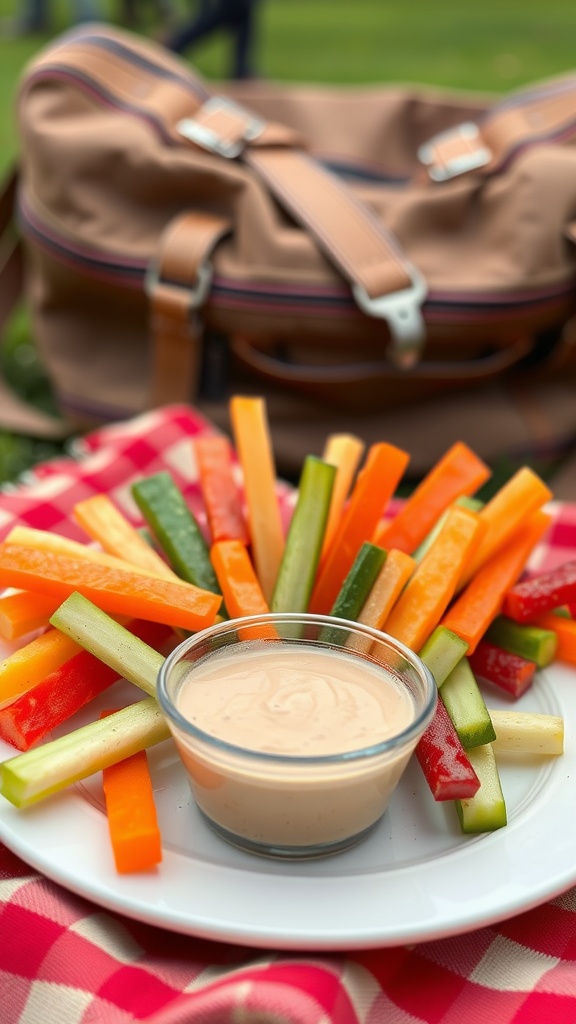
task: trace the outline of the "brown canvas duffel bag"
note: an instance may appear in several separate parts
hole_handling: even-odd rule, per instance
[[[253,83],[210,87],[184,62],[150,41],[104,26],[91,25],[63,35],[35,58],[22,75],[17,108],[20,148],[18,179],[3,198],[3,224],[7,227],[14,198],[19,244],[5,257],[0,298],[6,318],[13,305],[22,268],[36,342],[66,425],[29,413],[4,394],[1,418],[36,434],[75,431],[167,402],[191,401],[226,426],[228,394],[239,390],[267,395],[279,468],[292,474],[333,429],[391,441],[410,449],[412,473],[419,475],[459,436],[486,458],[529,459],[571,452],[576,436],[574,315],[576,187],[576,76],[564,76],[501,99],[407,86],[341,88]]]

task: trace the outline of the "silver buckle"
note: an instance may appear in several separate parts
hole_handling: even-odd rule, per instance
[[[387,321],[391,336],[388,356],[395,365],[403,369],[409,369],[417,363],[421,355],[425,340],[426,331],[421,309],[428,291],[425,279],[414,267],[409,267],[411,287],[372,299],[363,287],[357,283],[352,286],[353,295],[359,307],[370,316],[383,319]]]
[[[428,169],[429,177],[435,181],[444,181],[484,166],[490,161],[492,155],[489,149],[483,144],[477,146],[477,148],[453,157],[448,158],[440,165],[436,162],[435,153],[438,146],[445,142],[449,142],[456,138],[461,138],[467,143],[477,143],[480,139],[480,133],[477,125],[471,122],[465,122],[458,126],[436,135],[426,143],[421,146],[418,151],[418,158]]]
[[[161,283],[170,288],[185,290],[190,299],[190,308],[196,310],[203,305],[209,293],[213,275],[212,265],[207,260],[199,265],[195,283],[193,287],[189,288],[183,284],[161,281],[157,265],[154,260],[149,265],[146,271],[144,281],[144,291],[147,296],[151,297],[156,287]]]
[[[265,126],[265,122],[234,102],[223,97],[212,97],[201,108],[204,113],[209,114],[227,113],[245,122],[240,138],[228,140],[222,138],[217,132],[192,118],[184,118],[177,123],[177,129],[182,136],[204,149],[229,159],[234,159],[242,153],[247,143],[251,142],[261,134]]]

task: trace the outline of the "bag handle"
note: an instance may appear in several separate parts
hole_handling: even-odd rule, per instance
[[[23,294],[24,282],[24,271],[23,248],[13,226],[18,176],[17,167],[9,171],[0,191],[0,345],[4,342],[7,325]],[[0,373],[0,426],[16,433],[42,438],[58,440],[70,434],[70,428],[64,420],[52,417],[31,406],[13,392]]]
[[[432,182],[443,182],[472,171],[485,176],[500,172],[528,147],[544,143],[569,141],[576,136],[576,77],[568,76],[545,83],[538,87],[516,92],[486,113],[478,123],[466,122],[438,134],[419,148],[418,155]]]
[[[405,381],[412,379],[429,382],[449,381],[467,383],[479,383],[500,374],[519,363],[533,349],[529,338],[519,338],[511,345],[472,359],[464,360],[421,361],[413,370],[401,371],[394,367],[385,359],[324,365],[290,363],[256,347],[245,336],[235,336],[231,341],[232,351],[239,360],[261,376],[273,382],[315,386],[321,385],[327,393],[331,387],[337,388],[344,384],[364,384],[379,379],[386,380],[395,379]]]

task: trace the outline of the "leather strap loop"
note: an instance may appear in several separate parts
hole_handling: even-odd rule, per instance
[[[216,245],[231,229],[230,221],[201,211],[184,213],[172,220],[161,237],[155,261],[148,274],[147,289],[150,302],[151,344],[151,387],[150,404],[154,407],[176,401],[187,401],[198,392],[201,369],[201,345],[202,331],[200,319],[195,313],[205,300],[210,280],[209,258]]]
[[[420,160],[427,166],[429,178],[437,183],[471,172],[482,175],[496,174],[526,148],[540,143],[563,142],[576,137],[576,78],[568,77],[539,88],[520,93],[497,105],[476,124],[459,125],[429,140],[419,151]]]

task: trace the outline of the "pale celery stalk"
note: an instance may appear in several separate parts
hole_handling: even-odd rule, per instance
[[[165,658],[80,594],[74,593],[67,598],[52,616],[51,623],[130,681],[150,695],[149,699],[134,704],[101,720],[93,722],[44,745],[16,756],[0,764],[0,793],[18,807],[27,806],[136,752],[168,738],[169,731],[155,698],[157,674]]]
[[[0,763],[0,793],[17,808],[24,808],[122,759],[168,738],[170,734],[159,705],[154,698],[147,698],[105,717],[92,722],[50,742]]]
[[[119,675],[136,685],[150,695],[155,696],[157,675],[164,660],[163,656],[130,632],[86,598],[78,593],[73,593],[59,607],[49,620],[52,624],[106,664],[118,671]]]
[[[527,755],[560,756],[564,751],[564,722],[562,717],[539,713],[489,709],[489,713],[496,733],[496,738],[491,745],[495,753],[510,752]]]

